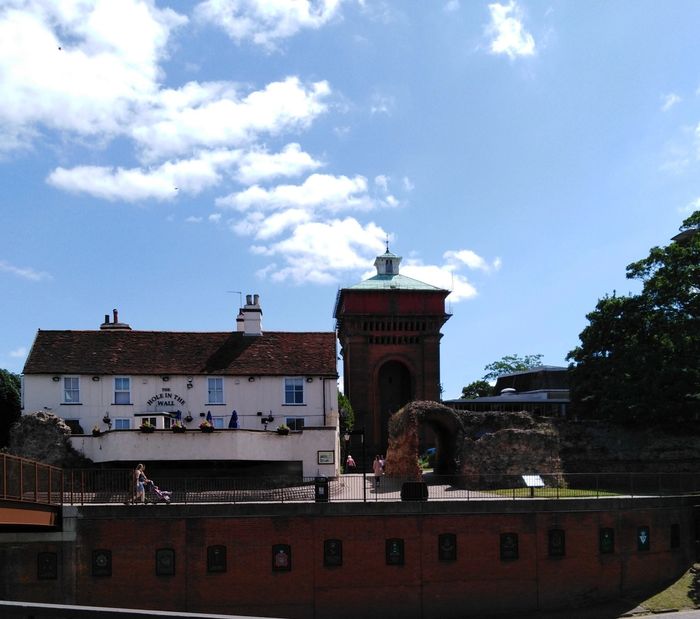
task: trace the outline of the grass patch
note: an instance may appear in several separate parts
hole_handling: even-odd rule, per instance
[[[665,590],[657,594],[640,604],[644,608],[653,613],[657,613],[671,609],[676,610],[682,610],[695,609],[700,601],[700,564],[695,564],[679,579]]]
[[[619,492],[591,489],[554,488],[548,487],[529,489],[531,488],[502,489],[486,490],[488,492],[509,498],[515,497],[518,498],[529,498],[533,496],[537,498],[581,498],[615,496],[619,496]],[[534,495],[531,494],[531,490],[534,490]]]

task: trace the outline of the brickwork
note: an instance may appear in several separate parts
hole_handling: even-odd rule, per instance
[[[667,583],[688,568],[694,557],[694,516],[691,504],[664,505],[663,501],[634,503],[598,501],[597,508],[564,508],[572,502],[542,502],[545,509],[521,510],[509,503],[503,510],[487,501],[471,512],[459,507],[424,505],[425,512],[402,503],[395,506],[320,506],[303,510],[288,506],[259,507],[259,514],[246,514],[235,506],[204,507],[152,506],[84,508],[75,522],[77,534],[75,541],[45,542],[42,534],[26,534],[21,544],[0,534],[3,598],[41,602],[299,618],[306,619],[373,617],[411,619],[444,619],[498,612],[517,612],[591,604]],[[37,555],[42,552],[57,553],[58,571],[55,579],[37,579]],[[272,571],[272,545],[287,544],[291,547],[291,570],[284,572]],[[226,571],[210,572],[207,567],[207,548],[216,544],[226,547]],[[175,551],[174,575],[156,575],[156,551],[165,548]],[[454,534],[458,548],[455,561],[440,560],[437,537],[445,533]],[[503,561],[499,550],[502,533],[517,533],[519,558]],[[342,566],[324,566],[324,540],[342,541]],[[93,551],[111,551],[111,576],[93,576]],[[387,565],[386,539],[404,540],[404,564]],[[564,556],[549,557],[549,529],[565,532]],[[601,554],[598,537],[601,526],[614,529],[615,545],[613,554]],[[638,550],[637,535],[640,526],[650,527],[650,550]],[[680,526],[681,547],[671,549],[672,524]]]

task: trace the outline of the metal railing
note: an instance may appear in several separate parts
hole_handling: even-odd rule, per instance
[[[61,505],[63,497],[63,472],[60,468],[20,457],[7,454],[0,454],[0,463],[2,478],[0,484],[0,499],[43,504]]]
[[[158,490],[147,489],[146,502],[165,504],[295,502],[391,502],[405,500],[452,501],[583,498],[600,499],[611,497],[637,498],[682,495],[700,493],[700,473],[613,473],[540,475],[545,486],[533,488],[526,486],[521,475],[499,475],[483,474],[446,476],[426,473],[418,485],[415,480],[400,477],[382,476],[377,484],[374,475],[350,474],[331,479],[317,478],[250,477],[245,478],[197,477],[160,478],[156,481]],[[131,503],[134,497],[132,472],[124,469],[87,469],[64,471],[64,502],[71,504]]]

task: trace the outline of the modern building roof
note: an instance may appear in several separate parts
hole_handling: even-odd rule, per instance
[[[39,330],[24,368],[24,374],[109,374],[244,375],[298,375],[337,376],[335,334],[331,332],[267,332],[257,336],[246,335],[241,332],[177,332],[128,330],[70,331],[51,331]]]

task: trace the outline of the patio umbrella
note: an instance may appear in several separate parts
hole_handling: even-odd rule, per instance
[[[177,421],[181,421],[182,415],[180,410],[177,410],[175,414],[175,420]]]
[[[234,409],[232,412],[230,420],[228,426],[229,428],[236,429],[238,428],[238,415],[236,410]]]
[[[212,416],[210,411],[208,411],[206,417],[206,421],[210,423],[212,423]]]

